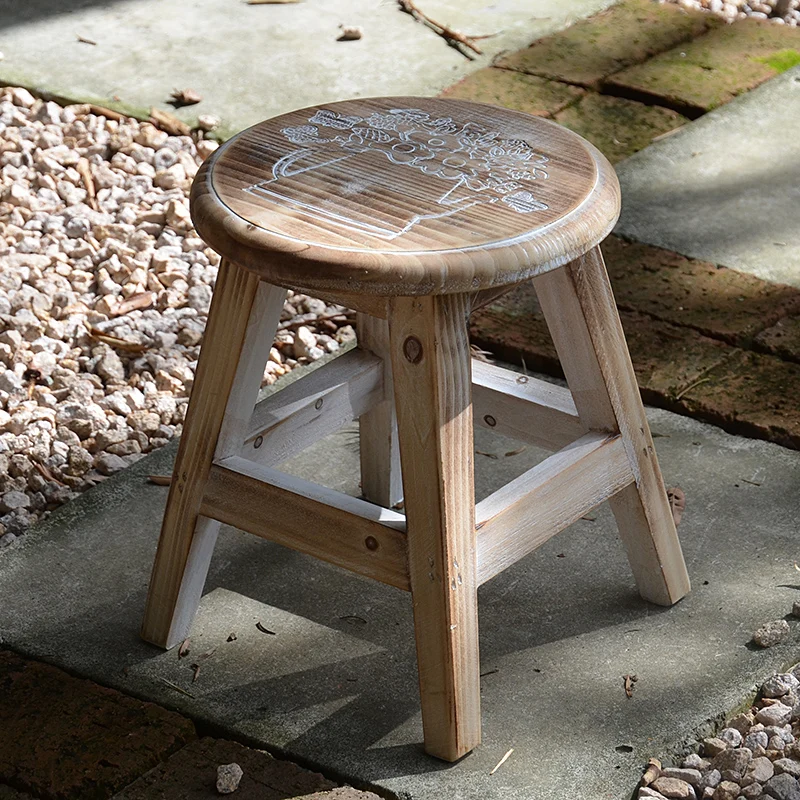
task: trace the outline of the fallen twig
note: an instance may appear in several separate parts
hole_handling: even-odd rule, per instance
[[[174,683],[162,677],[160,680],[167,686],[175,691],[180,693],[193,699],[195,696],[181,687]]]
[[[117,111],[101,106],[93,104],[89,104],[88,109],[90,113],[100,116],[104,116],[109,119],[117,121],[121,121],[127,118],[125,115]]]
[[[96,191],[90,165],[86,158],[79,158],[76,168],[81,178],[87,193],[87,204],[95,211],[99,210],[96,198]]]
[[[147,479],[150,483],[161,486],[168,486],[171,484],[172,476],[153,475],[149,475]]]
[[[139,310],[147,308],[154,303],[156,296],[155,292],[143,292],[132,296],[120,302],[112,312],[110,316],[115,317],[121,316],[135,310]]]
[[[141,353],[147,350],[148,346],[144,344],[128,341],[112,335],[104,333],[96,328],[89,327],[88,332],[90,337],[117,349],[133,353]]]
[[[62,486],[66,486],[66,484],[54,476],[50,471],[45,465],[35,461],[33,463],[34,467],[47,481],[56,483]]]
[[[497,771],[505,762],[511,755],[514,751],[514,748],[510,748],[505,754],[496,765],[489,773],[489,775],[494,775]]]
[[[190,126],[171,114],[155,107],[151,107],[150,112],[150,122],[168,133],[172,135],[179,136],[183,135],[188,136],[192,133]]]
[[[450,43],[461,45],[470,49],[479,55],[482,55],[482,51],[475,42],[477,39],[488,38],[497,34],[482,36],[468,36],[452,29],[447,26],[437,22],[432,19],[418,8],[413,0],[398,0],[398,4],[401,10],[432,29]],[[468,54],[464,53],[467,57],[472,58]]]
[[[87,37],[82,36],[77,34],[77,40],[79,43],[83,43],[96,46],[97,42]]]

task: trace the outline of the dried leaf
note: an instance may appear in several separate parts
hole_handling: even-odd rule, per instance
[[[199,664],[196,663],[191,665],[191,669],[193,670],[193,674],[192,683],[194,683],[197,681],[201,668]]]
[[[155,301],[157,295],[153,292],[144,292],[131,296],[119,303],[117,307],[112,311],[111,316],[116,317],[126,314],[134,310],[140,310],[150,307]]]
[[[267,629],[260,621],[256,623],[257,629],[263,633],[271,635],[276,635],[277,632]]]
[[[179,660],[183,658],[189,654],[190,650],[190,638],[187,637],[180,645],[178,651],[178,656]]]
[[[97,42],[87,37],[82,36],[77,34],[77,40],[79,43],[83,43],[96,46]]]
[[[481,455],[492,459],[498,459],[498,456],[496,454],[479,450],[476,449],[475,452],[477,455]]]
[[[201,102],[203,98],[198,92],[190,88],[180,90],[176,89],[171,93],[171,97],[175,105],[180,106],[193,105]]]
[[[237,634],[235,632],[231,632],[227,638],[226,642],[231,642],[237,640],[238,638]]]
[[[367,625],[367,620],[362,617],[354,615],[346,615],[344,616],[340,616],[339,619],[353,625]]]
[[[512,457],[521,453],[526,450],[526,446],[519,447],[520,448],[506,452],[503,457]]]
[[[679,525],[686,507],[686,495],[680,487],[673,487],[667,490],[667,494],[675,525]]]
[[[362,39],[363,32],[361,28],[356,26],[348,26],[340,25],[341,34],[336,41],[350,41]]]
[[[631,698],[633,695],[634,684],[637,682],[638,678],[636,675],[627,674],[623,676],[625,693],[628,698]]]
[[[170,113],[154,107],[150,108],[150,122],[171,135],[180,136],[188,136],[192,133],[190,126]]]
[[[153,475],[149,475],[147,479],[150,483],[161,486],[168,486],[171,484],[172,476]]]

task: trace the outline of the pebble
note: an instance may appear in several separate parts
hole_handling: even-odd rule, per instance
[[[0,87],[0,452],[20,460],[12,471],[0,467],[0,498],[14,492],[0,513],[11,517],[5,531],[16,536],[64,502],[93,485],[101,469],[110,474],[144,453],[150,452],[180,435],[220,259],[193,230],[187,191],[200,163],[219,146],[215,140],[171,136],[150,124],[130,119],[110,120],[81,105],[63,107],[35,98],[26,88]],[[281,329],[262,382],[269,385],[296,367],[320,358],[354,338],[352,311],[290,291],[280,320]],[[36,463],[47,467],[59,490],[40,491],[27,481]],[[97,208],[90,208],[78,165],[84,159],[96,187]],[[119,339],[143,352],[113,345]],[[126,301],[138,299],[134,309],[126,310]],[[205,119],[205,127],[216,127],[217,120]]]
[[[789,774],[784,773],[773,776],[763,787],[765,794],[776,800],[800,800],[800,791],[797,780]]]
[[[786,13],[782,16],[778,16],[777,9],[779,0],[764,0],[764,2],[753,2],[753,0],[665,0],[683,8],[701,10],[713,13],[729,22],[750,17],[756,19],[769,19],[773,22],[793,26],[800,25],[800,5],[795,0],[789,3]]]
[[[761,692],[764,697],[771,698],[781,698],[800,685],[800,681],[791,673],[784,673],[775,675],[768,679],[762,686]]]
[[[243,776],[243,770],[236,762],[218,766],[217,773],[216,788],[219,794],[229,794],[236,791]]]
[[[753,640],[755,644],[763,648],[767,648],[772,647],[786,640],[790,633],[789,623],[785,619],[781,619],[766,623],[759,628],[753,635]]]
[[[654,790],[661,793],[663,796],[672,800],[695,800],[696,796],[694,789],[692,785],[683,780],[670,777],[659,777],[650,785]]]
[[[776,703],[760,709],[756,715],[756,720],[764,725],[783,725],[789,722],[792,714],[792,708],[781,703]]]

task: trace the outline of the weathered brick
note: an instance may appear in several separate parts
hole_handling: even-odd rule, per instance
[[[219,797],[215,785],[218,765],[235,762],[243,769],[243,776],[235,795],[238,800],[283,800],[287,798],[302,798],[306,800],[378,800],[376,795],[346,787],[339,787],[321,775],[301,768],[293,763],[276,759],[266,753],[229,741],[206,738],[190,744],[171,757],[166,763],[159,766],[140,778],[116,796],[114,800],[213,800]]]
[[[720,24],[719,18],[700,12],[690,12],[671,4],[661,4],[648,0],[626,0],[599,14],[534,43],[528,48],[499,59],[497,66],[541,77],[554,79],[589,87],[597,86],[606,77],[630,65],[637,64],[680,43],[695,37]]]
[[[688,122],[687,118],[671,110],[610,96],[590,93],[575,104],[558,113],[554,118],[557,122],[571,129],[591,142],[614,164],[649,145],[654,137],[679,127]]]
[[[696,116],[723,104],[777,74],[781,69],[780,54],[795,51],[800,57],[800,30],[787,26],[778,26],[764,20],[745,19],[716,29],[703,36],[614,75],[607,83],[614,91],[633,98],[668,106]]]
[[[800,363],[800,316],[789,316],[780,320],[773,326],[763,331],[756,338],[756,343],[769,352],[782,358]]]
[[[669,324],[645,315],[623,311],[621,317],[631,357],[640,387],[649,401],[661,405],[670,405],[681,391],[724,360],[735,350],[723,342],[703,336],[690,328]],[[470,321],[470,333],[474,342],[497,357],[515,363],[524,362],[528,368],[559,376],[563,374],[531,282],[520,285],[485,308],[475,312]]]
[[[449,98],[462,99],[492,104],[538,116],[548,116],[553,115],[581,97],[585,92],[577,87],[493,67],[487,67],[472,74],[445,90],[440,96]]]
[[[800,307],[800,289],[768,282],[751,275],[682,256],[672,251],[637,243],[629,243],[612,235],[602,245],[617,303],[622,308],[644,313],[678,325],[687,325],[709,336],[721,338],[734,344],[745,344],[760,331]]]
[[[0,729],[3,733],[0,749],[0,780],[46,800],[103,800],[129,783],[195,737],[194,725],[188,720],[151,703],[143,702],[85,680],[76,679],[51,666],[27,660],[8,652],[0,652]]]
[[[685,393],[680,400],[685,412],[712,422],[732,432],[769,440],[788,447],[800,448],[800,404],[796,401],[800,394],[800,364],[785,361],[773,356],[739,349],[733,356],[704,376],[702,381]]]

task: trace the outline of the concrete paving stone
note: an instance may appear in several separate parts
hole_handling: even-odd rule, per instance
[[[621,218],[615,231],[623,236],[754,275],[763,279],[800,288],[800,227],[797,223],[800,197],[800,67],[795,67],[616,165],[623,197]]]
[[[711,371],[680,399],[689,414],[699,415],[727,430],[745,435],[768,439],[786,447],[800,449],[800,364],[785,361],[770,355],[740,350]]]
[[[474,73],[441,93],[442,97],[455,98],[492,104],[539,116],[549,116],[555,114],[582,97],[586,93],[581,89],[555,81],[493,67],[489,67]]]
[[[213,800],[219,797],[216,787],[217,766],[236,762],[244,773],[235,794],[236,800],[287,800],[292,797],[307,800],[378,800],[376,795],[346,787],[338,787],[320,774],[302,768],[291,762],[277,759],[265,752],[225,740],[206,738],[191,743],[176,753],[166,762],[156,767],[115,796],[115,800],[205,800]]]
[[[781,358],[792,361],[800,362],[800,316],[789,316],[780,320],[773,326],[761,332],[755,339],[756,345]]]
[[[142,116],[152,105],[173,110],[167,105],[173,89],[194,88],[203,98],[199,104],[178,109],[175,114],[193,125],[200,113],[221,117],[220,136],[225,137],[264,119],[310,105],[368,96],[432,96],[466,75],[485,66],[501,51],[512,51],[610,5],[612,0],[504,0],[439,0],[423,8],[431,16],[469,34],[495,34],[479,43],[484,55],[469,59],[430,29],[399,9],[397,3],[372,0],[317,0],[281,5],[248,5],[237,0],[104,0],[28,0],[0,3],[0,27],[4,57],[0,64],[0,83],[22,85],[48,95],[118,107]],[[337,42],[341,24],[361,26],[364,35],[359,41]],[[78,41],[79,35],[97,42],[95,47]]]
[[[758,333],[787,315],[800,310],[800,289],[773,283],[703,261],[687,258],[672,251],[639,243],[631,243],[612,235],[603,244],[603,250],[616,301],[620,308],[645,313],[667,322],[691,327],[708,336],[720,338],[734,344],[747,344]]]
[[[682,390],[737,351],[724,343],[702,335],[690,328],[669,324],[646,315],[622,310],[621,318],[638,383],[646,401],[658,405],[671,407]],[[470,323],[471,336],[474,342],[499,358],[556,376],[563,375],[532,285],[528,283],[520,286],[474,314]]]
[[[171,444],[79,497],[0,555],[0,594],[0,631],[10,646],[142,696],[176,706],[206,725],[387,796],[415,800],[563,800],[567,798],[629,800],[647,757],[674,754],[712,732],[723,714],[739,706],[764,677],[796,660],[800,645],[796,626],[786,642],[762,652],[746,648],[752,630],[790,611],[797,581],[792,562],[800,504],[796,483],[800,454],[765,442],[742,439],[688,418],[652,409],[648,413],[667,486],[681,485],[688,499],[680,530],[694,591],[670,610],[640,601],[610,511],[599,508],[480,589],[483,743],[472,755],[450,766],[423,755],[410,598],[404,593],[223,526],[191,638],[197,653],[217,647],[193,685],[189,665],[140,641],[137,634],[167,489],[146,484],[145,475],[167,473],[176,448]],[[288,471],[351,493],[358,493],[357,426],[350,426],[285,465]],[[500,457],[476,459],[478,497],[483,497],[537,462],[544,453],[530,446],[511,458],[501,455],[520,445],[480,429],[475,446]],[[625,698],[622,675],[639,675],[633,699]],[[259,619],[275,624],[276,636],[264,636],[253,625]],[[187,686],[192,698],[170,689],[162,678]],[[515,752],[493,776],[488,774],[511,747]],[[240,638],[227,644],[232,628]]]
[[[785,70],[784,58],[786,53],[795,52],[800,59],[800,30],[789,26],[775,25],[766,20],[745,19],[715,29],[704,35],[661,54],[644,63],[633,66],[613,76],[607,83],[610,89],[630,97],[674,108],[694,118],[728,102],[738,95],[748,91]]]
[[[529,48],[500,58],[495,64],[500,67],[589,87],[597,87],[608,76],[630,65],[637,64],[682,42],[687,41],[721,24],[719,18],[696,11],[688,11],[672,4],[660,4],[647,0],[625,0],[611,8],[564,30],[533,43]]]
[[[48,800],[100,800],[108,797],[195,737],[194,725],[186,718],[148,702],[143,702],[91,682],[74,678],[52,666],[27,660],[7,650],[0,653],[0,730],[3,736],[0,751],[0,780]]]
[[[616,163],[649,145],[653,138],[683,125],[690,120],[670,109],[666,109],[612,96],[589,93],[578,102],[556,114],[555,121],[571,129],[593,143],[612,163]]]

